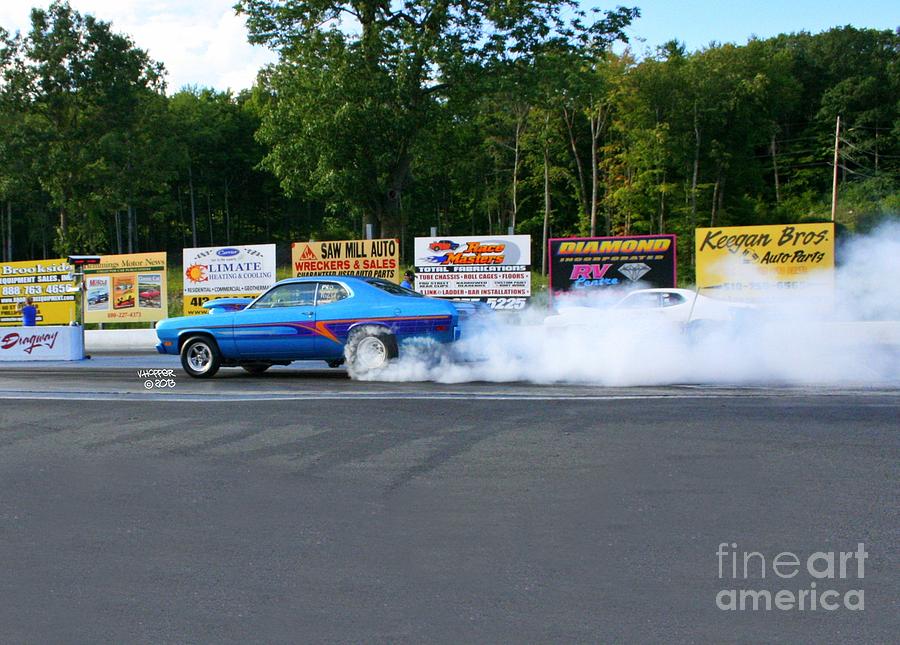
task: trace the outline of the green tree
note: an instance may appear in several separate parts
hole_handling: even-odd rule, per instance
[[[263,121],[259,137],[271,147],[265,162],[289,193],[305,192],[326,201],[334,211],[351,211],[380,226],[383,236],[400,234],[399,205],[413,166],[413,153],[420,135],[434,125],[441,104],[456,89],[473,81],[489,67],[510,58],[528,59],[547,42],[569,38],[579,30],[598,40],[611,28],[621,32],[628,14],[616,9],[584,28],[576,4],[568,0],[505,3],[435,0],[391,4],[370,1],[334,2],[244,0],[236,6],[247,15],[252,40],[278,48],[282,60],[266,79],[275,98]],[[343,19],[358,29],[340,29]],[[576,18],[567,22],[565,14],[570,11]]]

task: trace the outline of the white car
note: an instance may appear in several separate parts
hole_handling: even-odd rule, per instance
[[[557,313],[546,318],[544,324],[551,327],[590,326],[620,322],[651,323],[656,322],[677,324],[682,326],[703,322],[730,322],[743,313],[756,308],[752,305],[713,299],[688,289],[668,288],[635,290],[610,307],[570,306],[562,305],[558,307]]]

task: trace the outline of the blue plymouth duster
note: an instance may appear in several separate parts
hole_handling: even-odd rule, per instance
[[[274,364],[285,365],[297,360],[326,360],[333,368],[346,362],[351,376],[377,371],[398,355],[402,341],[412,338],[427,338],[444,344],[460,338],[461,323],[479,310],[478,303],[454,303],[426,297],[383,279],[345,276],[324,276],[283,280],[255,299],[225,298],[206,302],[208,314],[164,320],[157,324],[158,352],[180,356],[184,370],[194,378],[210,378],[222,367],[239,366],[252,374],[260,374]]]

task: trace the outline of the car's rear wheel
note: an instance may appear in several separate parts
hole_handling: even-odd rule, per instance
[[[348,341],[345,349],[348,371],[351,377],[355,378],[374,374],[386,367],[390,361],[398,356],[398,350],[396,338],[385,329],[375,327],[362,329],[354,332]]]
[[[221,366],[221,355],[215,342],[210,338],[203,336],[196,336],[189,339],[183,344],[180,355],[183,368],[188,375],[195,378],[210,378],[216,374]]]
[[[268,370],[272,365],[268,363],[252,363],[250,364],[242,364],[241,367],[247,372],[252,375],[259,375],[263,373]]]

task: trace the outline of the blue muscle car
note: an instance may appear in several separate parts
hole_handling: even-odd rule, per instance
[[[210,378],[222,367],[239,366],[252,374],[260,374],[274,364],[286,365],[295,360],[325,360],[334,368],[346,362],[351,376],[377,371],[398,355],[402,341],[411,338],[428,338],[447,344],[459,338],[461,321],[478,312],[477,303],[452,303],[427,297],[383,279],[342,276],[285,279],[255,299],[226,298],[206,302],[208,314],[164,320],[157,325],[158,351],[164,354],[180,354],[183,367],[191,377]]]

